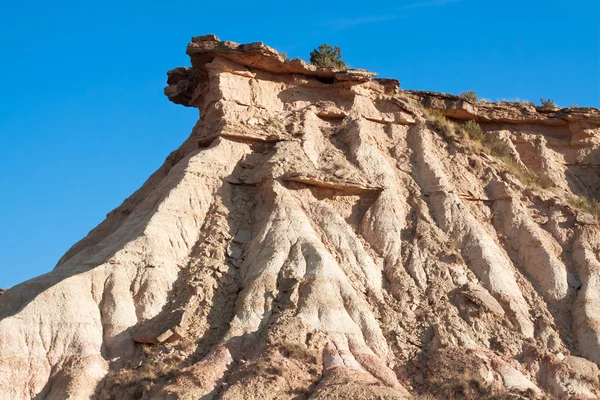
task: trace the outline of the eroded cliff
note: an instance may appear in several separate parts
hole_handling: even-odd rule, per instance
[[[588,108],[549,110],[516,103],[469,102],[446,94],[399,90],[398,83],[363,70],[336,71],[282,58],[276,51],[260,43],[240,45],[208,36],[194,38],[187,48],[192,67],[170,70],[165,94],[175,103],[199,108],[201,116],[188,139],[147,182],[61,259],[54,271],[5,291],[0,298],[0,399],[48,398],[239,399],[264,398],[444,398],[466,392],[467,398],[504,397],[596,398],[599,394],[600,332],[600,232],[593,201],[600,198],[600,111]],[[508,148],[502,158],[485,152],[467,136],[451,135],[431,119],[433,109],[454,129],[461,130],[461,121],[476,120],[485,134]]]

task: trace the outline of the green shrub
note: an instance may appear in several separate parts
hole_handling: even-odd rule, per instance
[[[287,53],[285,52],[278,52],[280,57],[281,57],[285,60],[288,59]]]
[[[483,143],[485,138],[485,134],[478,123],[473,120],[469,120],[461,126],[465,132],[470,139]]]
[[[461,128],[467,137],[474,141],[479,143],[480,147],[484,149],[489,154],[496,157],[503,157],[510,156],[511,153],[509,144],[507,142],[497,135],[489,134],[485,133],[477,122],[473,120],[469,120],[461,126]]]
[[[540,98],[540,102],[542,107],[545,108],[550,108],[552,109],[557,108],[556,104],[550,99],[546,99]]]
[[[484,144],[490,155],[497,157],[511,157],[511,150],[510,146],[507,142],[497,135],[489,134],[485,136]]]
[[[346,64],[341,58],[341,49],[337,46],[333,47],[327,44],[321,44],[318,48],[313,50],[310,54],[310,61],[311,63],[321,67],[327,67],[337,69],[346,69]]]
[[[459,95],[460,98],[464,100],[466,100],[470,102],[476,102],[478,99],[476,92],[472,90],[467,90],[469,91],[461,92]]]

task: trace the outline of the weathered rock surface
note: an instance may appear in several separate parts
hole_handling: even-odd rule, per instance
[[[201,117],[187,140],[144,185],[65,255],[52,272],[7,290],[0,298],[0,399],[99,399],[407,398],[412,395],[445,398],[459,392],[481,398],[551,397],[593,399],[600,395],[600,232],[594,217],[574,207],[568,196],[600,200],[600,112],[595,109],[544,110],[514,103],[469,103],[450,95],[400,91],[398,81],[381,79],[365,70],[335,71],[280,57],[276,51],[260,43],[240,45],[208,36],[194,38],[187,49],[193,67],[170,70],[165,94],[175,103],[200,108]],[[497,159],[446,138],[425,120],[425,109],[437,109],[455,120],[476,119],[487,133],[509,139],[517,162],[552,182],[552,189],[524,185]]]

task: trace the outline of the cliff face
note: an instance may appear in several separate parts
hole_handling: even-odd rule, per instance
[[[600,111],[592,109],[545,110],[522,104],[471,103],[450,95],[399,90],[397,81],[381,79],[364,70],[335,71],[281,58],[276,51],[262,44],[239,45],[207,36],[196,38],[187,46],[193,67],[170,70],[165,93],[173,102],[200,109],[201,117],[186,142],[169,156],[163,166],[136,192],[64,256],[52,272],[7,290],[0,298],[0,399],[129,398],[157,399],[346,398],[406,398],[413,394],[445,399],[462,391],[470,398],[500,397],[518,393],[525,397],[594,398],[599,395],[600,331],[600,232],[590,199],[600,199]],[[468,137],[452,137],[431,120],[431,109],[453,121],[477,120],[485,133],[509,149],[503,158],[485,154]]]

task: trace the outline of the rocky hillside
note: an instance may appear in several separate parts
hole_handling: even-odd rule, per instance
[[[400,90],[398,82],[361,70],[337,71],[283,58],[275,50],[260,43],[241,45],[208,36],[194,38],[187,48],[192,67],[170,70],[165,93],[172,102],[199,109],[201,116],[188,139],[143,186],[62,257],[54,271],[5,291],[0,297],[0,399],[292,399],[314,398],[349,399],[554,398],[593,399],[600,395],[600,205],[600,110],[587,108],[552,110],[516,103],[471,102],[446,94]]]

